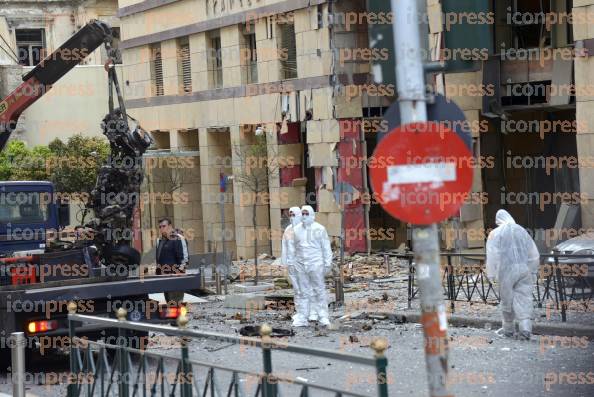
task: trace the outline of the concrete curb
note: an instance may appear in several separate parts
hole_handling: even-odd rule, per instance
[[[566,323],[552,324],[533,323],[533,334],[539,335],[575,336],[580,337],[585,336],[594,340],[594,326],[578,324],[570,324]],[[496,320],[489,318],[473,317],[458,315],[453,315],[448,317],[448,322],[449,326],[460,327],[485,328],[485,324],[491,324],[491,329],[495,330],[500,327],[500,320]],[[388,315],[405,316],[407,322],[420,323],[420,313],[416,312],[402,311],[395,312]],[[381,313],[387,315],[388,313]]]

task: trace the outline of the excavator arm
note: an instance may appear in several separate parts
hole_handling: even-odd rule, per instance
[[[42,96],[62,77],[82,61],[103,43],[112,43],[112,29],[105,23],[97,20],[93,20],[77,32],[51,54],[45,58],[32,70],[23,76],[23,83],[0,102],[0,151],[3,150],[11,134],[16,126],[21,113]]]

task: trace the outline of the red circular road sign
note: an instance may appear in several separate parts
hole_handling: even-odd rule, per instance
[[[456,214],[466,199],[471,188],[475,161],[471,152],[458,134],[436,122],[412,123],[393,129],[378,145],[368,163],[374,197],[391,216],[409,223],[423,225],[440,222]]]

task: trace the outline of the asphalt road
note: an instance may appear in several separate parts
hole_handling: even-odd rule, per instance
[[[496,337],[493,330],[462,328],[449,329],[450,341],[449,371],[451,391],[457,396],[594,396],[594,341],[579,339],[555,339],[535,336],[528,342]],[[367,320],[354,320],[340,324],[337,330],[296,329],[296,335],[287,339],[291,343],[370,356],[374,354],[369,344],[375,337],[384,337],[390,342],[386,354],[388,361],[388,386],[390,396],[427,396],[428,392],[424,358],[422,329],[416,324],[396,324],[386,320],[372,324]],[[372,396],[377,395],[374,380],[374,368],[323,358],[300,355],[281,350],[273,352],[273,368],[276,374],[291,380],[297,379],[304,380],[313,385],[324,385]],[[231,345],[225,342],[205,340],[193,340],[190,345],[190,357],[194,360],[259,372],[262,368],[262,355],[260,350],[247,346]],[[28,395],[48,397],[65,395],[66,358],[53,355],[39,360],[28,375]],[[211,302],[194,307],[190,328],[234,334],[243,325],[229,317],[236,311],[222,308],[221,302]],[[275,327],[289,327],[285,311],[266,311],[250,315],[248,325],[266,322]],[[155,334],[149,350],[179,356],[179,350],[174,346],[176,342]],[[226,395],[230,374],[216,370],[216,379],[222,393]],[[252,377],[244,377],[240,382],[244,390],[255,392],[256,380]],[[279,387],[284,396],[300,395],[291,383]],[[10,393],[11,389],[5,373],[0,378],[0,392]],[[206,378],[207,368],[196,366],[196,376],[202,386]],[[175,371],[175,363],[167,363],[166,373],[172,375]],[[331,395],[310,389],[310,395],[317,396]],[[372,326],[371,330],[362,330],[365,324]],[[48,373],[54,373],[54,379],[48,378]]]

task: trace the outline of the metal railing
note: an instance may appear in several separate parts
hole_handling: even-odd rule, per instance
[[[183,314],[178,320],[178,327],[165,325],[126,321],[127,312],[122,308],[117,310],[117,319],[76,314],[76,305],[70,302],[68,319],[70,330],[70,367],[72,383],[68,385],[68,397],[89,396],[109,396],[115,394],[115,388],[119,397],[156,396],[185,397],[198,396],[244,396],[248,394],[241,385],[248,379],[257,380],[254,396],[271,397],[290,395],[283,392],[283,387],[288,385],[299,390],[297,394],[301,397],[305,397],[325,392],[337,397],[343,396],[366,397],[359,393],[311,383],[301,379],[274,375],[271,354],[273,350],[317,357],[322,357],[375,368],[378,397],[388,397],[387,380],[387,360],[384,353],[388,346],[386,339],[377,339],[370,343],[375,352],[374,358],[274,341],[271,336],[272,328],[265,324],[261,328],[261,338],[244,337],[187,329],[188,318]],[[188,346],[191,338],[207,338],[253,348],[261,348],[263,371],[253,371],[201,361],[190,358]],[[129,331],[156,332],[179,338],[179,351],[177,355],[171,355],[129,347]],[[78,323],[117,329],[117,344],[89,341],[75,336]],[[166,365],[171,362],[176,363],[174,377],[166,376]],[[224,388],[220,387],[219,375],[223,372],[231,375]],[[207,368],[206,374],[201,378],[197,373],[198,368]],[[152,379],[147,379],[152,361],[154,370]],[[115,351],[115,356],[110,360],[108,351]],[[137,365],[132,360],[133,356],[137,358]]]
[[[592,277],[578,272],[571,274],[565,274],[568,266],[580,264],[579,261],[568,263],[559,261],[565,259],[579,259],[583,258],[594,259],[594,255],[564,254],[541,254],[541,265],[536,279],[535,290],[533,294],[538,307],[542,308],[543,304],[554,303],[556,310],[560,310],[562,321],[567,322],[567,309],[569,301],[579,301],[586,309],[594,297],[594,285],[592,285]],[[486,254],[440,253],[441,257],[446,257],[447,263],[443,268],[442,284],[446,298],[450,303],[450,310],[455,313],[455,301],[470,301],[497,304],[500,300],[497,289],[486,274],[485,263]],[[407,260],[408,264],[408,306],[410,310],[412,300],[417,296],[418,292],[415,281],[415,269],[413,265],[414,257],[412,253],[400,254],[384,253],[389,256]],[[459,262],[465,261],[466,263],[455,263],[455,258]],[[594,268],[594,262],[590,265]]]

